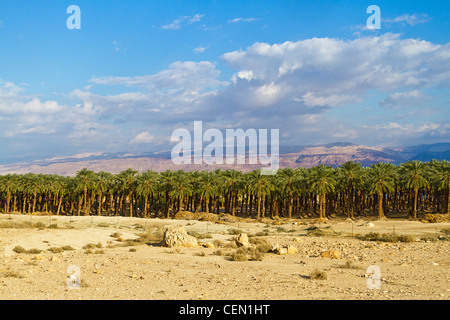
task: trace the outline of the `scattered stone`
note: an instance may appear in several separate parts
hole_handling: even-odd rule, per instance
[[[293,254],[297,253],[298,251],[296,247],[290,245],[284,246],[278,245],[280,244],[275,244],[270,251],[276,254],[282,255]]]
[[[336,250],[326,250],[328,251],[324,251],[319,255],[323,258],[340,259],[340,252]]]
[[[249,241],[247,234],[243,233],[241,233],[237,235],[235,239],[235,242],[238,247],[244,247],[249,245],[250,244]]]
[[[41,261],[45,259],[44,258],[43,255],[39,254],[38,254],[34,256],[33,260]]]
[[[164,233],[163,239],[161,243],[164,246],[172,248],[173,247],[189,247],[193,248],[198,246],[198,241],[195,237],[188,235],[186,231],[183,226],[171,226],[167,227]]]
[[[208,243],[203,243],[203,247],[208,248],[215,248],[215,247],[214,243],[210,242],[206,242]]]
[[[287,248],[284,247],[277,244],[272,247],[271,252],[272,252],[279,255],[286,255],[287,253]]]
[[[296,247],[289,245],[287,247],[287,254],[296,254],[298,251]]]

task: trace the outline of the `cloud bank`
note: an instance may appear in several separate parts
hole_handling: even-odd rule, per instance
[[[39,139],[54,143],[53,151],[69,152],[124,151],[142,150],[143,143],[149,152],[154,148],[169,148],[168,140],[173,129],[191,126],[194,120],[203,121],[205,126],[221,129],[230,128],[267,128],[280,129],[281,144],[310,144],[331,142],[339,140],[375,145],[429,143],[449,140],[449,125],[441,119],[448,119],[448,108],[444,110],[444,102],[427,92],[443,90],[450,86],[450,44],[438,44],[416,39],[402,39],[398,34],[386,34],[376,37],[365,37],[349,40],[330,38],[314,38],[294,42],[274,43],[256,43],[244,49],[225,53],[220,57],[220,63],[208,61],[177,61],[158,73],[142,76],[119,77],[111,75],[89,79],[89,87],[74,90],[67,96],[73,104],[43,100],[39,97],[25,95],[25,88],[10,82],[0,82],[0,115],[2,146],[22,150]],[[413,111],[428,107],[442,110],[447,116],[432,116],[420,119],[404,113],[405,109]],[[165,28],[172,29],[201,20],[201,15],[179,18]],[[106,95],[95,92],[99,88],[119,88],[121,93]],[[229,79],[224,79],[221,70],[222,66],[235,71]]]

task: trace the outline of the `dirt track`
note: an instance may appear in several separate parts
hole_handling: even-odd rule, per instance
[[[229,299],[262,300],[295,299],[450,299],[450,274],[449,241],[416,241],[407,243],[364,241],[351,236],[370,232],[406,234],[418,240],[422,237],[434,237],[441,234],[441,230],[450,228],[450,223],[425,223],[399,220],[391,221],[372,221],[373,226],[364,221],[352,223],[337,218],[318,227],[331,226],[334,233],[326,236],[305,236],[313,221],[295,220],[274,224],[272,220],[261,222],[230,221],[218,224],[202,221],[171,220],[100,217],[61,217],[0,215],[0,299],[168,299]],[[145,231],[159,231],[172,224],[184,225],[187,231],[211,236],[199,241],[221,243],[221,248],[167,248],[156,245],[139,244],[124,246],[127,239],[136,239]],[[297,247],[298,253],[286,255],[266,253],[261,261],[250,260],[242,262],[232,261],[227,254],[238,250],[232,247],[233,229],[253,235],[257,233],[270,244],[291,245]],[[372,265],[379,266],[381,273],[380,289],[369,289],[367,285],[368,275],[365,270]],[[67,287],[68,267],[74,265],[80,269],[81,289],[71,289]],[[12,250],[18,246],[28,249],[45,250],[39,254],[17,253]],[[40,222],[41,228],[8,228],[8,223],[19,225],[27,222],[35,225]],[[329,250],[339,251],[339,259],[323,258],[320,253]],[[310,277],[316,269],[326,273],[327,280],[316,280]],[[47,249],[69,246],[75,249],[53,254]],[[97,244],[91,249],[82,249],[88,244]]]

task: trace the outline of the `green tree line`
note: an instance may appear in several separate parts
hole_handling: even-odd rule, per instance
[[[408,214],[413,220],[426,213],[450,213],[450,162],[445,160],[428,162],[410,161],[397,166],[392,164],[378,163],[366,168],[355,162],[347,162],[335,168],[323,164],[312,168],[286,168],[278,170],[276,176],[261,175],[259,170],[244,173],[236,170],[196,171],[190,172],[168,170],[160,173],[149,171],[141,173],[130,168],[118,174],[81,170],[73,177],[45,174],[9,174],[0,176],[0,211],[4,213],[26,214],[43,213],[58,215],[99,215],[139,217],[146,218],[158,217],[171,218],[181,211],[214,213],[222,213],[258,219],[265,217],[309,218],[316,217],[321,220],[344,214],[351,219],[371,215],[384,219],[394,214]]]

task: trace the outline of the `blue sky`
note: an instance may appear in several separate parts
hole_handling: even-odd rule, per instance
[[[100,1],[0,0],[0,151],[0,163],[32,158],[46,158],[84,153],[117,152],[145,152],[171,149],[170,134],[177,128],[192,128],[194,121],[204,121],[204,127],[223,129],[230,128],[280,129],[281,145],[303,145],[344,141],[375,146],[398,146],[449,141],[450,71],[450,4],[446,1],[224,1]],[[374,4],[381,8],[381,30],[368,30],[366,8]],[[81,30],[69,30],[65,24],[70,15],[65,12],[71,4],[81,8]]]

